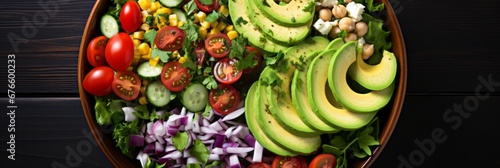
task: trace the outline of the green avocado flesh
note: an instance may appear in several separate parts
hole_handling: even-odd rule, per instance
[[[317,116],[325,122],[347,130],[351,130],[359,128],[369,123],[372,118],[376,115],[376,112],[366,113],[360,113],[343,108],[340,103],[336,101],[337,97],[333,98],[326,93],[331,92],[328,86],[327,80],[328,74],[328,66],[333,55],[337,53],[337,49],[331,49],[321,53],[313,59],[307,72],[307,85],[308,99],[314,112],[315,112]]]
[[[275,86],[269,86],[267,87],[269,103],[269,109],[271,113],[278,121],[278,122],[291,131],[304,135],[317,135],[321,133],[320,131],[314,129],[304,122],[298,114],[296,108],[293,104],[290,92],[291,81],[297,65],[301,63],[300,57],[305,57],[307,53],[311,53],[320,49],[324,49],[329,43],[328,39],[320,36],[316,36],[292,47],[285,51],[283,61],[287,61],[287,72],[278,72],[277,70],[273,69],[266,73],[262,72],[261,77],[268,78],[277,76],[283,82]]]
[[[306,24],[300,26],[294,27],[289,27],[280,25],[274,22],[261,13],[260,9],[255,6],[256,0],[248,0],[244,3],[249,7],[246,13],[249,17],[252,24],[253,24],[266,36],[268,40],[271,40],[279,44],[289,46],[296,44],[304,40],[309,34],[313,20],[312,19]]]
[[[341,103],[343,107],[353,111],[362,112],[372,113],[380,109],[386,105],[390,101],[394,88],[394,82],[390,85],[382,90],[378,90],[372,91],[368,93],[358,93],[352,90],[347,83],[346,79],[347,71],[350,65],[356,61],[356,42],[348,42],[339,49],[333,56],[329,62],[328,71],[328,83],[334,97]]]
[[[268,108],[269,106],[266,87],[261,85],[260,80],[259,83],[257,93],[257,102],[256,106],[258,110],[258,114],[253,117],[258,117],[257,122],[266,135],[277,144],[279,144],[294,152],[298,154],[302,154],[306,155],[311,153],[317,150],[321,144],[320,136],[301,136],[297,134],[290,132],[279,124],[271,113]]]
[[[254,107],[258,107],[259,102],[257,98],[257,96],[252,96],[257,94],[259,93],[257,92],[258,86],[258,82],[254,82],[251,86],[248,92],[249,93],[253,93],[251,97],[250,94],[246,97],[245,102],[248,108],[245,109],[245,116],[247,125],[255,139],[265,148],[274,153],[278,155],[285,156],[294,156],[298,154],[293,152],[281,146],[280,146],[275,143],[270,139],[267,136],[264,132],[259,126],[257,122],[258,122],[259,109]]]
[[[300,26],[306,24],[313,19],[314,13],[314,7],[304,11],[304,8],[310,3],[315,3],[315,0],[291,0],[290,2],[283,5],[278,4],[273,0],[253,0],[257,7],[266,17],[275,22],[282,25],[287,26]]]
[[[381,90],[388,87],[392,84],[395,78],[397,71],[397,62],[396,58],[393,53],[384,50],[382,58],[379,64],[375,65],[370,65],[364,62],[360,53],[360,51],[357,55],[356,61],[349,67],[348,72],[349,76],[354,80],[364,87],[371,90]]]
[[[270,40],[265,39],[264,35],[251,23],[249,18],[247,14],[248,9],[250,9],[246,5],[245,0],[229,0],[228,3],[229,8],[230,16],[234,24],[234,26],[237,32],[248,40],[249,43],[254,46],[265,51],[273,53],[277,53],[278,51],[287,49],[289,48],[275,43]],[[241,20],[238,24],[237,20]]]

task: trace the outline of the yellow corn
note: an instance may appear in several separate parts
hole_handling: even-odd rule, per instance
[[[161,30],[165,25],[165,23],[161,23],[157,24],[158,29]]]
[[[139,103],[142,105],[148,104],[147,98],[145,96],[141,96],[139,99]]]
[[[173,14],[169,15],[169,25],[172,26],[177,26],[178,22],[178,18],[176,14]]]
[[[180,57],[178,61],[178,62],[182,64],[188,60],[184,57]]]
[[[169,26],[177,26],[178,25],[178,21],[176,20],[169,20]]]
[[[161,7],[163,8],[159,8],[156,12],[156,14],[165,14],[170,15],[172,12],[173,11],[169,8]]]
[[[159,1],[155,1],[155,3],[154,3],[157,7],[158,10],[160,8],[164,6],[162,5],[161,4]]]
[[[149,8],[146,9],[148,13],[152,13],[156,12],[156,10],[160,7],[156,5],[158,4],[155,2],[156,3],[152,3]]]
[[[213,28],[216,28],[219,23],[220,22],[215,21],[214,22],[210,22],[210,26]]]
[[[148,53],[141,55],[141,58],[145,60],[147,60],[151,59],[151,54],[152,50],[153,49],[149,48]]]
[[[222,13],[224,17],[228,17],[229,15],[229,11],[227,7],[228,6],[222,5],[221,5],[218,10],[218,11],[221,15]]]
[[[214,28],[213,29],[212,28],[208,34],[208,36],[209,36],[216,34],[221,32],[217,29],[215,28]]]
[[[141,43],[141,41],[137,39],[133,39],[133,41],[134,47],[138,47]]]
[[[126,71],[133,71],[134,67],[133,66],[129,66]]]
[[[233,30],[234,31],[229,31],[227,34],[228,38],[231,40],[232,40],[238,37],[239,36],[237,32]]]
[[[178,27],[182,27],[184,24],[184,22],[182,21],[178,21],[177,25]]]
[[[141,43],[138,47],[138,52],[142,55],[148,54],[150,48],[148,43]]]
[[[207,29],[203,27],[200,27],[199,29],[199,33],[202,39],[205,39],[207,37],[208,33]]]
[[[156,66],[158,63],[160,59],[158,55],[157,57],[149,59],[149,62],[151,66]]]
[[[143,24],[142,24],[140,28],[141,30],[148,31],[150,29],[150,25],[149,25],[145,23]]]
[[[199,18],[195,15],[193,22],[194,23],[198,23],[199,22]]]
[[[210,22],[202,21],[201,23],[200,21],[201,27],[202,27],[206,29],[209,29],[210,27]]]
[[[171,58],[176,58],[180,56],[179,52],[176,50],[174,51],[173,51],[171,55],[173,57]]]
[[[234,30],[234,26],[233,25],[229,25],[225,27],[224,32],[226,32],[226,33]]]
[[[217,28],[219,31],[223,31],[227,25],[228,24],[222,21],[217,25],[216,29]]]
[[[205,13],[201,11],[200,11],[194,16],[197,17],[199,22],[203,22],[207,16],[206,13]]]
[[[150,8],[151,4],[152,4],[151,1],[152,0],[138,0],[138,3],[140,7],[142,10],[146,10],[146,9]]]
[[[144,38],[144,31],[137,31],[133,33],[133,37],[134,39],[143,40]]]

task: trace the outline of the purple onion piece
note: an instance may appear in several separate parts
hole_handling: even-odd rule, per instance
[[[134,134],[130,135],[129,145],[132,146],[138,147],[139,146],[144,146],[145,139],[143,135],[139,135]]]
[[[241,108],[237,109],[234,111],[230,113],[225,116],[224,117],[222,120],[223,121],[227,121],[232,120],[239,117],[240,116],[245,112],[245,108]]]
[[[248,135],[244,136],[244,138],[247,144],[248,144],[252,147],[255,147],[256,142],[257,143],[255,138],[250,134],[246,134]]]

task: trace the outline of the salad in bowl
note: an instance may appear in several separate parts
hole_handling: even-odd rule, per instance
[[[94,136],[104,153],[115,167],[330,167],[369,167],[383,149],[395,126],[401,110],[406,84],[406,54],[402,37],[396,17],[387,1],[360,0],[116,0],[98,0],[91,13],[82,40],[78,64],[80,95],[85,116]]]

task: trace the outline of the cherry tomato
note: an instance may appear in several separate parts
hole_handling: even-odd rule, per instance
[[[335,156],[330,154],[319,154],[321,155],[317,155],[311,162],[309,166],[309,168],[333,168],[336,166],[336,162],[337,160]]]
[[[209,94],[209,102],[213,109],[218,113],[222,115],[226,115],[234,111],[237,107],[240,101],[240,97],[239,93],[233,86],[224,84],[219,84],[217,89],[212,89]]]
[[[203,42],[200,42],[196,44],[195,51],[194,50],[196,57],[197,55],[197,65],[199,65],[199,66],[203,64],[205,57],[206,53],[205,46]]]
[[[103,96],[108,94],[112,92],[112,83],[114,79],[114,70],[106,66],[100,66],[94,68],[87,73],[84,79],[83,84],[84,89],[89,93],[96,96]]]
[[[135,1],[131,0],[127,1],[122,7],[119,15],[119,19],[122,29],[128,33],[132,32],[138,29],[142,24],[142,16],[141,11],[139,6]]]
[[[108,42],[105,49],[105,55],[107,63],[115,70],[118,71],[126,71],[127,69],[131,64],[133,60],[134,56],[134,47],[132,39],[128,34],[121,32],[111,37]]]
[[[245,57],[247,57],[252,53],[256,53],[253,56],[254,60],[257,60],[258,63],[252,68],[248,68],[243,70],[243,73],[246,74],[251,74],[259,70],[262,65],[262,57],[260,53],[257,49],[254,48],[249,46],[246,46],[245,49]]]
[[[163,28],[157,33],[154,43],[158,48],[159,49],[165,51],[173,51],[178,50],[182,47],[185,40],[185,36],[184,32],[180,29],[174,26],[167,26]]]
[[[166,64],[165,64],[163,68],[160,77],[161,75],[161,80],[162,82],[168,90],[176,92],[181,91],[190,83],[191,77],[190,73],[188,68],[184,68],[179,62],[175,61],[172,61]]]
[[[226,34],[220,33],[219,33],[208,37],[205,41],[205,47],[207,51],[212,57],[216,58],[220,58],[224,57],[229,54],[229,53],[231,46],[231,41]]]
[[[132,100],[138,97],[142,83],[138,75],[133,72],[129,71],[123,71],[115,74],[112,86],[114,93],[124,100]]]
[[[198,0],[194,0],[196,5],[197,5],[198,9],[199,9],[204,12],[210,13],[214,10],[218,9],[220,5],[219,0],[212,0],[212,4],[210,5],[206,5],[201,2]]]
[[[276,156],[273,161],[272,166],[272,168],[307,168],[307,166],[308,166],[306,161],[303,157],[299,156],[289,157],[291,156]]]
[[[108,38],[105,36],[98,36],[91,40],[87,47],[87,59],[91,65],[95,67],[107,65],[105,55],[105,48],[108,41]]]
[[[218,61],[215,65],[213,69],[213,72],[214,76],[218,82],[225,84],[231,84],[237,81],[241,78],[242,74],[242,72],[237,69],[235,63],[236,65],[237,60],[235,59],[231,59],[226,57]]]
[[[253,163],[246,168],[271,168],[268,164],[261,162],[256,162],[258,163]]]

